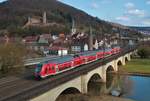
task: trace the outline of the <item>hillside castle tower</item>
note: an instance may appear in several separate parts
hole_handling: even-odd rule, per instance
[[[46,12],[44,12],[42,17],[37,16],[29,17],[28,16],[28,21],[27,22],[24,26],[24,27],[33,26],[47,26],[48,24],[47,20],[47,16]]]

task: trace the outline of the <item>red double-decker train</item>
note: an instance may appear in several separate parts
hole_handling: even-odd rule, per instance
[[[55,75],[71,69],[76,68],[79,66],[90,63],[99,59],[102,59],[106,57],[114,54],[118,54],[120,52],[120,48],[118,47],[114,47],[116,48],[111,48],[103,50],[88,51],[86,52],[81,53],[74,55],[69,55],[65,56],[50,60],[51,61],[42,62],[36,65],[35,70],[35,74],[34,74],[36,78],[44,78],[48,76]]]

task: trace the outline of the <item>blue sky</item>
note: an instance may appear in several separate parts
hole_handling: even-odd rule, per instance
[[[79,9],[80,9],[91,15],[99,18],[104,20],[119,23],[124,25],[135,26],[150,26],[150,0],[58,0],[60,1],[67,4]],[[0,0],[0,2],[4,1],[5,0]]]
[[[7,1],[5,0],[0,0],[0,2]]]
[[[135,26],[150,26],[150,0],[58,0],[64,3],[68,4],[74,7],[82,10],[91,15],[99,18],[104,20],[119,23],[124,25]]]

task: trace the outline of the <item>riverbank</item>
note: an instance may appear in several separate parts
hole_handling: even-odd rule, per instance
[[[94,96],[90,98],[89,97],[89,101],[134,101],[129,99],[119,97],[115,97],[106,95],[101,95],[103,96]]]
[[[90,95],[92,96],[88,95],[76,94],[75,95],[71,94],[69,95],[64,95],[62,96],[58,99],[55,101],[134,101],[129,99],[119,97],[115,97],[107,95],[102,95],[96,96]]]
[[[124,74],[133,75],[131,74],[135,75],[148,76],[150,76],[150,59],[146,59],[134,58],[136,59],[131,59],[131,61],[127,62],[128,63],[124,66],[120,66],[123,67],[121,69],[121,73]]]

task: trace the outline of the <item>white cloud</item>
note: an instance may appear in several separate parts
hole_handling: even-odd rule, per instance
[[[117,23],[121,23],[127,25],[132,25],[130,26],[135,25],[133,26],[137,25],[150,26],[150,16],[148,16],[149,14],[145,11],[147,10],[140,9],[133,3],[131,2],[129,2],[125,4],[125,10],[123,14],[124,15],[122,15],[118,17],[116,17],[114,21],[119,22]],[[149,1],[150,1],[150,0],[147,0]]]
[[[127,9],[131,9],[135,8],[135,5],[133,3],[129,2],[125,4],[125,6]]]
[[[125,4],[126,9],[125,14],[128,15],[138,17],[145,17],[145,15],[146,15],[144,10],[137,9],[135,5],[133,3],[129,2]]]
[[[95,9],[99,8],[99,5],[96,3],[92,3],[91,6],[94,10]]]
[[[145,25],[150,26],[150,18],[146,18],[142,20],[142,23]]]
[[[119,16],[121,17],[117,17],[116,20],[125,21],[129,21],[131,19],[129,17],[125,16]]]
[[[146,3],[150,5],[150,0],[148,0]]]
[[[97,1],[99,0],[94,0],[92,1],[94,2],[90,3],[90,7],[94,9],[98,9],[100,6],[98,5],[104,4],[108,4],[112,3],[112,0],[103,0]]]
[[[145,11],[144,10],[134,9],[130,9],[132,10],[128,10],[126,13],[130,15],[140,17],[144,17],[145,15]]]

